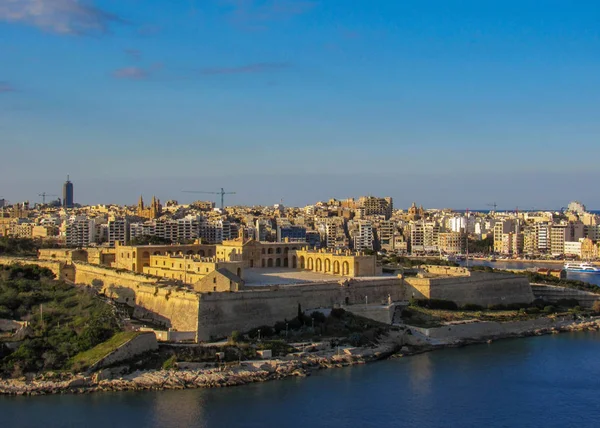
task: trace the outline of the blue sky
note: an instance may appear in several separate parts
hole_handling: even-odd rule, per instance
[[[394,196],[397,207],[407,207],[414,200],[428,207],[481,208],[494,201],[501,207],[559,208],[575,198],[594,208],[600,207],[598,160],[600,156],[600,4],[596,1],[305,0],[0,0],[0,196],[12,201],[39,200],[38,192],[58,193],[67,173],[74,182],[77,203],[134,203],[140,193],[184,202],[193,199],[180,189],[216,190],[223,186],[238,192],[229,202],[242,203],[302,205],[330,197],[342,198],[367,194]]]

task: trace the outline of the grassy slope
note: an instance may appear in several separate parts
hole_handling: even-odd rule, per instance
[[[89,350],[80,353],[71,359],[71,365],[75,371],[79,371],[84,370],[117,349],[124,344],[141,333],[135,332],[127,331],[129,332],[122,332],[116,333],[113,337]]]

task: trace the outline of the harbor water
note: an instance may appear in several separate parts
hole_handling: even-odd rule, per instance
[[[499,341],[489,344],[442,350],[360,366],[320,371],[307,378],[294,378],[230,388],[195,390],[107,393],[27,397],[0,397],[0,411],[3,427],[301,427],[496,427],[597,427],[600,416],[598,397],[600,373],[600,333],[565,333],[557,335]]]

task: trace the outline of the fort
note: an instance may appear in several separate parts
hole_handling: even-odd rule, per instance
[[[133,307],[135,318],[146,320],[170,330],[194,335],[197,342],[226,337],[234,330],[242,331],[294,318],[299,310],[340,307],[353,308],[379,319],[388,319],[387,315],[376,313],[375,306],[389,307],[390,303],[407,301],[413,298],[449,299],[461,305],[469,303],[484,305],[492,304],[529,303],[534,299],[528,280],[524,276],[473,272],[460,268],[424,266],[416,277],[383,275],[375,256],[343,251],[309,250],[296,243],[266,243],[249,240],[237,240],[215,245],[198,244],[182,245],[118,246],[105,252],[98,248],[74,250],[64,249],[40,250],[37,260],[0,257],[0,264],[34,263],[52,270],[60,279],[92,287],[118,302]]]

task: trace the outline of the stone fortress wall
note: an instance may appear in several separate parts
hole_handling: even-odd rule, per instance
[[[260,287],[255,290],[232,293],[209,293],[200,295],[200,306],[198,324],[198,339],[203,340],[225,337],[235,330],[244,331],[263,325],[272,325],[276,322],[293,319],[297,315],[299,306],[303,309],[340,307],[346,305],[364,304],[366,301],[379,304],[386,302],[390,299],[394,301],[404,300],[404,291],[402,279],[397,277],[384,277],[372,280],[356,280],[273,287]]]
[[[515,275],[473,272],[453,268],[426,267],[424,274],[419,277],[381,276],[374,278],[337,278],[333,275],[331,281],[323,281],[306,284],[264,287],[250,287],[234,292],[198,292],[179,283],[148,275],[73,260],[69,263],[54,261],[0,257],[0,264],[27,263],[50,268],[58,278],[93,287],[118,301],[134,307],[136,316],[178,331],[196,331],[198,340],[225,337],[235,330],[244,331],[263,325],[271,325],[278,321],[289,320],[297,316],[298,304],[302,309],[368,304],[380,305],[390,301],[401,301],[413,298],[430,298],[452,300],[461,305],[468,303],[484,305],[530,302],[534,299],[527,278]]]
[[[532,302],[534,298],[528,279],[523,276],[499,273],[471,272],[464,268],[458,268],[438,266],[425,266],[423,275],[405,278],[407,298],[421,298],[450,300],[455,302],[459,305],[470,303],[484,306],[497,304],[528,303]]]

